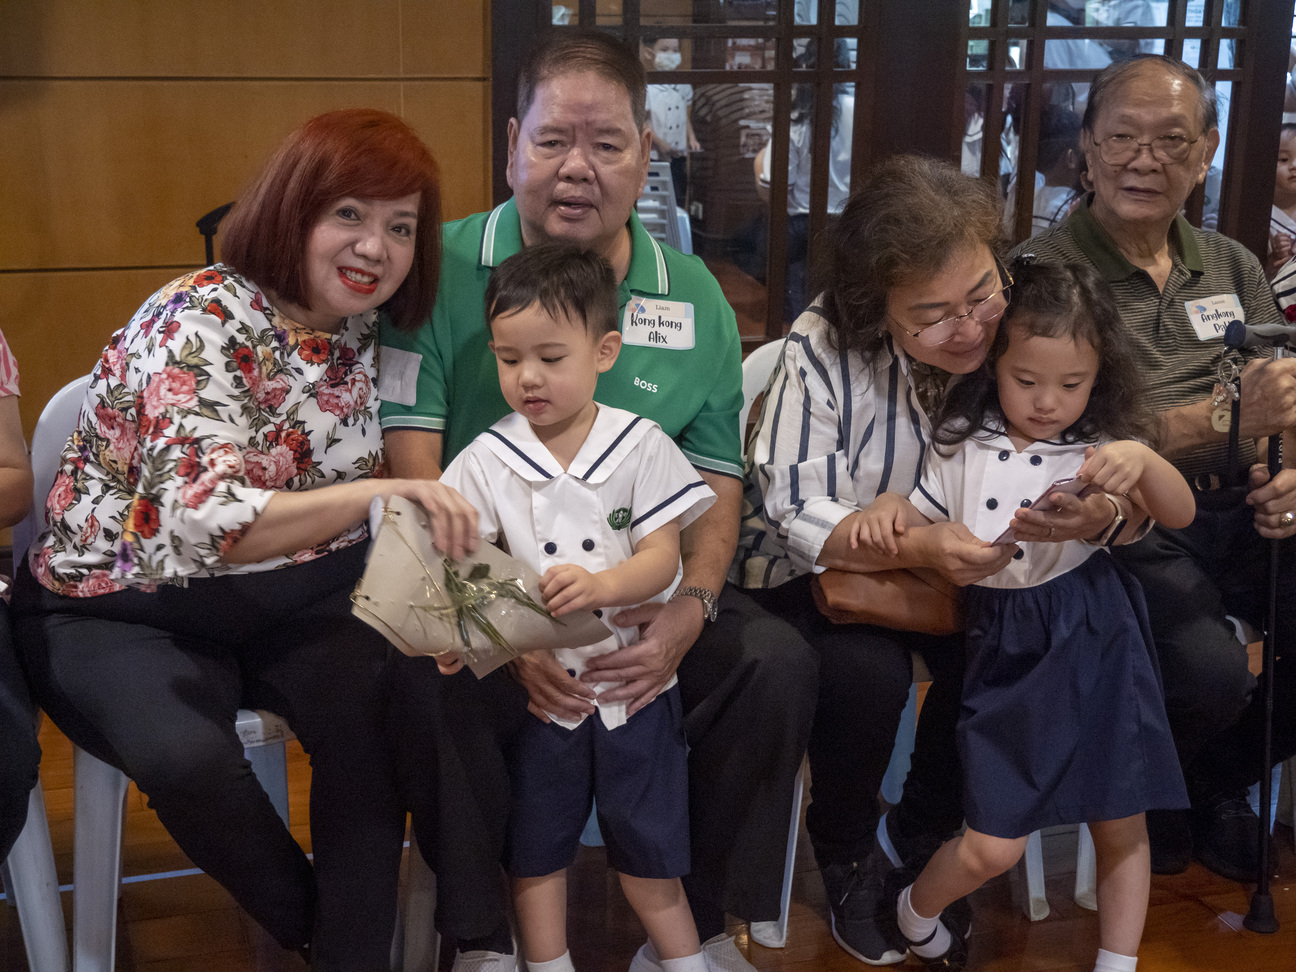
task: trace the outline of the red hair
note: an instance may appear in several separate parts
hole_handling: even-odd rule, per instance
[[[441,262],[441,205],[438,168],[431,154],[409,126],[394,115],[374,109],[355,108],[332,111],[308,120],[285,139],[222,225],[222,261],[283,300],[310,310],[304,255],[311,232],[332,203],[346,195],[362,199],[394,199],[420,192],[413,264],[408,275],[383,308],[396,328],[412,331],[429,316],[435,299]]]

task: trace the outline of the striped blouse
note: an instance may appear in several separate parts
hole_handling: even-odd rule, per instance
[[[815,564],[826,541],[839,522],[886,490],[907,496],[917,484],[929,438],[930,424],[920,405],[906,356],[893,349],[889,339],[871,363],[852,353],[843,358],[833,350],[828,325],[819,306],[812,306],[798,318],[787,340],[764,399],[756,431],[746,455],[744,517],[730,581],[745,588],[773,588],[801,574],[823,570]]]

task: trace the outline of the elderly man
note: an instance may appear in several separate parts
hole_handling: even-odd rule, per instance
[[[1256,440],[1296,426],[1296,361],[1273,361],[1260,352],[1248,353],[1242,375],[1238,469],[1230,465],[1227,446],[1228,411],[1214,394],[1228,320],[1271,323],[1279,316],[1258,259],[1233,240],[1194,228],[1179,213],[1192,189],[1203,181],[1219,142],[1213,90],[1195,70],[1171,58],[1146,55],[1105,68],[1094,79],[1081,136],[1094,191],[1064,223],[1019,247],[1048,260],[1089,262],[1104,274],[1132,331],[1151,400],[1163,417],[1159,448],[1194,485],[1199,516],[1188,529],[1157,529],[1141,543],[1118,548],[1116,555],[1144,585],[1164,680],[1166,704],[1193,806],[1190,813],[1149,812],[1154,872],[1177,873],[1193,855],[1216,872],[1237,880],[1251,879],[1257,868],[1257,823],[1245,800],[1245,788],[1260,776],[1262,714],[1247,658],[1226,615],[1264,622],[1269,538],[1281,538],[1285,564],[1276,638],[1281,652],[1296,632],[1296,574],[1290,567],[1296,491],[1296,471],[1285,470],[1272,479],[1256,461]],[[1277,665],[1276,756],[1291,754],[1294,689],[1292,648]]]
[[[723,928],[725,911],[751,921],[776,919],[794,776],[807,745],[817,674],[814,656],[791,628],[765,615],[743,593],[723,583],[735,548],[741,498],[741,447],[736,419],[741,400],[740,344],[733,312],[704,264],[653,241],[633,211],[645,183],[651,134],[645,123],[645,80],[636,55],[601,33],[559,30],[530,55],[520,74],[517,116],[509,121],[508,179],[515,196],[495,209],[445,226],[441,290],[429,325],[411,337],[388,328],[383,335],[382,421],[388,457],[396,475],[438,477],[443,464],[508,411],[487,342],[483,295],[493,267],[525,246],[548,241],[576,242],[607,257],[620,282],[622,352],[614,367],[599,379],[597,401],[648,416],[675,439],[719,498],[715,505],[682,533],[683,579],[670,603],[633,609],[617,622],[642,626],[639,644],[592,661],[582,680],[575,679],[546,652],[527,656],[480,682],[467,672],[440,678],[431,659],[403,659],[395,666],[392,728],[421,846],[439,880],[438,928],[461,939],[456,969],[507,970],[515,967],[499,882],[499,857],[509,803],[501,750],[520,720],[545,711],[574,716],[595,712],[590,682],[622,682],[602,698],[628,701],[631,713],[651,701],[678,669],[690,755],[692,874],[684,881],[708,962],[713,968],[751,969]],[[635,959],[636,972],[659,968],[651,952]]]

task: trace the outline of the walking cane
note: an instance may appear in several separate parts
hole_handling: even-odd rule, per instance
[[[1260,777],[1259,840],[1259,860],[1256,890],[1252,896],[1248,913],[1243,920],[1244,927],[1256,933],[1273,934],[1279,929],[1270,888],[1270,829],[1271,821],[1273,676],[1280,541],[1276,537],[1270,541],[1270,558],[1268,612],[1264,637],[1260,682],[1264,718],[1262,751],[1263,759]],[[1274,348],[1274,358],[1281,358],[1296,339],[1296,329],[1282,324],[1249,326],[1236,321],[1226,328],[1225,343],[1230,348],[1268,346]],[[1282,468],[1282,431],[1270,436],[1267,461],[1271,480]],[[1230,455],[1235,455],[1238,432],[1238,412],[1236,399],[1233,418],[1230,428]]]

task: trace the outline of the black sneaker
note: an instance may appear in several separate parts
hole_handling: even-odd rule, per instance
[[[821,871],[829,903],[832,934],[839,946],[850,955],[868,965],[877,966],[897,964],[905,960],[906,946],[896,924],[894,897],[888,901],[883,893],[884,878],[890,863],[875,849],[865,861],[845,864],[826,865]]]
[[[1191,861],[1193,850],[1193,841],[1188,810],[1147,810],[1146,821],[1149,840],[1151,861],[1151,873],[1159,875],[1174,875],[1184,872]]]
[[[1192,824],[1193,854],[1205,866],[1219,875],[1241,883],[1254,882],[1258,876],[1259,862],[1259,820],[1243,794],[1218,798],[1193,809],[1191,818]],[[1271,846],[1270,863],[1277,862]]]

